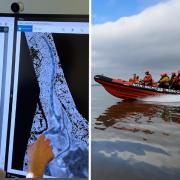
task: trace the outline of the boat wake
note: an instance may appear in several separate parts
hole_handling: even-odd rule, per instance
[[[144,98],[137,99],[140,101],[147,102],[153,102],[168,103],[180,103],[180,95],[163,95],[161,96],[152,96]]]

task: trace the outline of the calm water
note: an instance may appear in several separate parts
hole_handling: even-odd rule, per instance
[[[148,102],[151,100],[144,102],[140,101],[134,102],[124,102],[119,99],[113,97],[104,91],[106,90],[99,86],[92,86],[92,180],[145,180],[176,180],[180,179],[180,101],[178,102],[177,98],[171,100],[175,102],[170,103],[171,99],[166,102],[160,103],[160,99],[159,102]]]

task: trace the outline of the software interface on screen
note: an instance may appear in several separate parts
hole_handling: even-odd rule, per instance
[[[0,17],[0,169],[4,169],[5,158],[6,142],[7,131],[8,117],[9,106],[10,90],[11,70],[12,63],[13,47],[14,27],[14,18],[10,17]]]
[[[56,177],[88,177],[88,99],[89,57],[89,26],[88,22],[42,21],[28,21],[24,19],[17,22],[16,54],[12,110],[10,138],[8,160],[8,172],[14,174],[25,175],[28,167],[27,145],[32,144],[42,133],[51,140],[55,158],[49,164],[44,175]]]

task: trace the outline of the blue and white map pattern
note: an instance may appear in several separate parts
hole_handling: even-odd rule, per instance
[[[65,178],[68,177],[88,177],[88,122],[78,111],[75,104],[71,94],[64,76],[63,70],[61,66],[60,59],[58,56],[53,37],[51,33],[25,33],[32,59],[34,68],[39,85],[40,91],[40,97],[39,95],[40,102],[37,106],[36,112],[34,116],[32,127],[28,145],[33,143],[41,134],[45,134],[45,136],[51,140],[55,159],[49,163],[46,171],[46,175]],[[27,170],[28,158],[26,152],[24,160],[24,170]]]

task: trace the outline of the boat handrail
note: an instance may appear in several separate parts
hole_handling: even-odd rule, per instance
[[[180,94],[180,90],[168,89],[157,87],[151,86],[147,86],[135,83],[131,85],[134,87],[137,87],[149,89],[155,90],[159,92],[167,92],[171,93]]]

